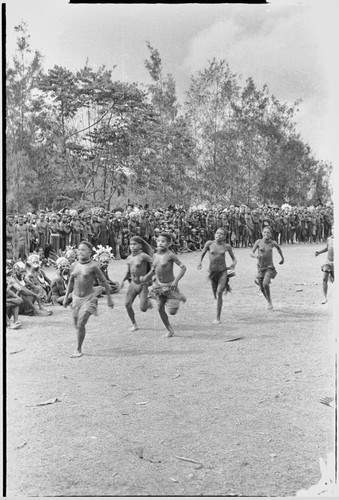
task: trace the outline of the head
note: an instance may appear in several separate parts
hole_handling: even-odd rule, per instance
[[[60,275],[61,276],[65,277],[69,275],[70,268],[70,264],[66,257],[60,257],[56,262],[57,269]]]
[[[135,255],[139,253],[142,249],[142,243],[141,238],[136,236],[137,237],[132,237],[130,241],[130,248],[132,255]]]
[[[215,239],[217,242],[221,242],[225,240],[225,233],[224,229],[220,228],[218,228],[215,234]]]
[[[157,238],[157,249],[160,251],[166,251],[168,248],[171,242],[171,235],[165,232],[161,232]]]
[[[270,226],[265,226],[262,231],[263,240],[268,241],[272,239],[272,228],[271,230]]]
[[[40,211],[39,218],[41,222],[45,220],[45,212],[42,211],[41,213]]]
[[[13,272],[16,278],[20,280],[22,280],[25,274],[26,270],[25,264],[21,261],[19,261],[15,263],[13,267]]]
[[[85,263],[91,260],[93,252],[93,245],[87,241],[83,240],[85,241],[80,242],[78,249],[78,258],[80,263]]]
[[[77,254],[75,249],[68,249],[65,254],[66,259],[67,259],[70,264],[70,265],[74,263],[75,262],[77,258]]]
[[[32,254],[28,256],[27,261],[27,265],[29,265],[31,269],[36,270],[38,270],[39,269],[41,265],[40,256],[37,254]]]

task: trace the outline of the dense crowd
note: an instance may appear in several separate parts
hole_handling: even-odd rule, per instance
[[[71,209],[64,209],[58,212],[45,211],[7,216],[6,231],[6,259],[26,261],[28,255],[33,252],[39,253],[41,259],[48,259],[50,255],[61,256],[68,247],[78,248],[80,241],[87,240],[94,246],[110,246],[116,259],[128,257],[130,238],[136,235],[142,237],[155,249],[157,235],[164,230],[172,236],[171,250],[175,253],[180,253],[201,250],[207,241],[213,239],[216,229],[220,227],[224,229],[227,243],[235,247],[251,247],[261,235],[264,226],[271,226],[273,238],[278,244],[311,243],[324,242],[329,237],[333,223],[333,206],[302,207],[285,205],[281,206],[264,206],[251,209],[245,205],[237,206],[231,205],[222,209],[186,209],[170,206],[166,209],[155,209],[131,204],[123,208],[107,211],[100,207],[81,212]]]
[[[333,206],[317,207],[265,206],[252,209],[245,206],[230,206],[221,210],[192,209],[187,211],[182,208],[169,207],[165,210],[129,205],[125,208],[109,212],[99,207],[80,213],[72,209],[65,209],[58,213],[41,212],[7,216],[6,233],[6,299],[7,327],[20,328],[19,314],[46,316],[52,314],[51,305],[67,305],[72,302],[75,309],[90,299],[86,319],[96,309],[97,298],[103,294],[107,295],[110,307],[114,307],[109,295],[119,291],[121,285],[109,278],[108,269],[110,258],[127,259],[128,271],[123,281],[128,279],[130,283],[126,298],[126,309],[135,329],[137,329],[132,304],[137,294],[143,295],[141,311],[146,311],[149,306],[148,283],[144,286],[142,281],[149,265],[155,270],[157,259],[165,258],[166,264],[160,266],[158,281],[154,286],[165,298],[157,298],[161,307],[159,311],[170,337],[174,334],[164,310],[165,302],[175,302],[177,312],[179,302],[185,300],[177,289],[177,282],[187,269],[175,254],[202,250],[200,264],[206,252],[210,250],[210,276],[215,299],[218,295],[218,314],[214,324],[219,324],[222,304],[222,292],[229,289],[228,281],[234,270],[236,262],[232,247],[252,247],[253,258],[259,247],[259,262],[263,261],[263,254],[268,255],[263,277],[259,272],[257,282],[272,309],[269,293],[269,282],[276,274],[272,259],[272,249],[276,248],[281,257],[280,265],[284,262],[280,244],[326,242],[326,247],[315,255],[328,251],[328,260],[322,268],[324,276],[324,304],[327,300],[327,278],[334,279],[333,256]],[[77,271],[78,261],[88,267],[91,274],[90,287],[87,291],[87,281],[82,278],[83,270]],[[53,277],[48,277],[43,268],[53,264],[56,271]],[[172,270],[173,262],[180,267],[179,278],[175,279]],[[232,259],[231,269],[226,267],[225,257],[227,251]],[[77,293],[72,295],[73,280],[80,280]],[[170,267],[164,281],[164,268]],[[152,260],[155,249],[158,256]],[[76,355],[82,355],[80,346]],[[93,257],[96,263],[90,264]]]

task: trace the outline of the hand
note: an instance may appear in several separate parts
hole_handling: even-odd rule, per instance
[[[68,299],[66,296],[63,300],[63,307],[65,307],[66,309],[67,305]]]
[[[279,263],[280,265],[284,263],[284,259],[283,257]]]
[[[144,283],[146,281],[145,276],[140,276],[139,279],[140,283]]]
[[[108,300],[108,306],[109,308],[113,308],[114,306],[113,300],[109,297]]]
[[[199,270],[202,268],[202,264],[200,262],[197,267],[198,271]]]
[[[177,288],[178,284],[176,280],[175,279],[171,286],[171,290],[175,291]]]
[[[319,252],[317,250],[315,253],[316,258],[319,254]]]
[[[250,255],[252,258],[256,258],[257,256],[255,254],[251,253]]]
[[[121,284],[120,288],[121,290],[124,286],[124,280]]]

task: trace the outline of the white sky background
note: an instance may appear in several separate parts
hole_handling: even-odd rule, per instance
[[[182,102],[192,74],[206,68],[213,57],[227,60],[232,72],[240,74],[242,84],[251,76],[259,89],[266,83],[270,92],[282,101],[295,102],[299,97],[303,100],[297,116],[297,129],[303,139],[309,143],[317,159],[327,160],[335,163],[338,138],[336,128],[338,109],[338,59],[337,50],[339,29],[337,25],[339,9],[339,0],[280,0],[274,0],[268,5],[224,4],[119,4],[69,5],[66,0],[7,0],[6,5],[7,29],[7,62],[10,63],[15,49],[16,34],[13,28],[22,21],[27,22],[32,50],[39,50],[44,57],[45,71],[57,64],[73,71],[84,66],[87,59],[90,67],[96,69],[103,65],[110,69],[117,66],[113,71],[113,79],[128,82],[151,83],[143,62],[149,56],[146,40],[159,51],[165,74],[171,73],[176,81],[178,99]]]

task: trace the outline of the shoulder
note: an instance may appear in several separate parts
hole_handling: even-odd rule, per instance
[[[152,262],[153,259],[148,254],[144,252],[142,252],[141,255],[142,260],[145,260],[149,262]]]

